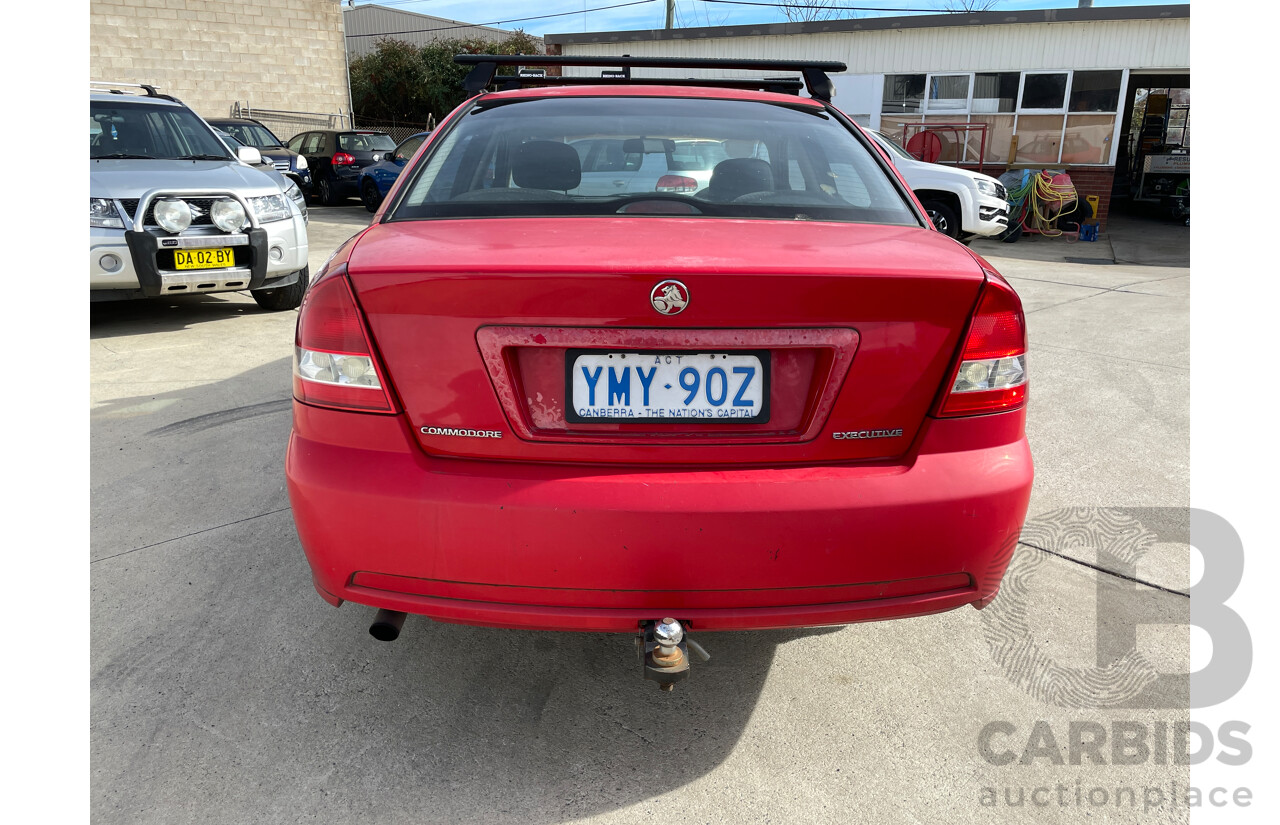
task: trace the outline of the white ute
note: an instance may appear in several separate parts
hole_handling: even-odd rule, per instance
[[[896,141],[877,131],[863,129],[884,150],[921,203],[936,229],[965,243],[978,237],[994,237],[1008,230],[1007,190],[998,180],[990,176],[955,167],[921,161],[908,154]]]

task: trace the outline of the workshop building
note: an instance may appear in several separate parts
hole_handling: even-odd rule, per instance
[[[862,125],[882,131],[922,159],[960,165],[997,176],[1009,169],[1066,169],[1081,196],[1097,195],[1103,227],[1112,196],[1150,200],[1189,176],[1190,114],[1190,5],[1149,6],[1002,11],[661,30],[553,34],[545,37],[549,54],[833,60],[847,64],[847,72],[834,76],[835,105]]]

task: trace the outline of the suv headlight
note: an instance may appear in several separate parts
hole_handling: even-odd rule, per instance
[[[286,219],[290,217],[290,210],[284,194],[254,197],[248,199],[254,211],[259,223],[267,223]]]
[[[308,169],[308,164],[305,156],[299,154],[296,159],[296,168],[299,170]]]
[[[288,179],[288,184],[285,190],[285,195],[293,202],[305,220],[308,216],[305,197],[300,189],[292,179]]]
[[[999,196],[997,184],[992,181],[981,179],[975,179],[975,182],[979,191],[984,194],[995,196]]]
[[[125,224],[112,200],[101,198],[90,198],[90,227],[119,228],[124,228]]]

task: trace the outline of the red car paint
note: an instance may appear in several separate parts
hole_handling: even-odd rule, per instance
[[[321,315],[311,305],[343,291],[367,345],[362,350],[382,378],[387,412],[356,411],[296,400],[286,468],[293,513],[318,592],[332,604],[352,602],[469,624],[519,628],[634,632],[638,622],[672,615],[700,630],[769,628],[846,623],[932,613],[993,599],[1025,518],[1033,472],[1025,431],[1025,383],[985,415],[945,406],[962,359],[1025,352],[1025,331],[1017,296],[983,259],[929,228],[813,221],[691,219],[668,216],[517,217],[435,220],[382,220],[416,165],[448,132],[446,120],[410,164],[369,228],[340,248],[313,285],[299,316],[300,347]],[[768,350],[774,366],[769,423],[566,422],[565,352],[574,349]],[[570,88],[501,93],[507,96],[704,96],[707,90],[658,87]],[[689,304],[680,314],[662,316],[649,304],[652,287],[670,277],[687,285]],[[717,89],[715,97],[821,107],[818,102],[765,93]],[[1003,351],[978,351],[968,339],[971,329],[1008,328]],[[1002,314],[973,321],[981,306]]]

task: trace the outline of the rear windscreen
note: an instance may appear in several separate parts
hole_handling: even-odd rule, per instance
[[[677,214],[823,220],[920,225],[905,199],[865,146],[826,110],[812,106],[788,106],[755,101],[715,99],[616,97],[569,97],[482,101],[459,119],[450,131],[419,163],[403,196],[390,215],[391,219],[535,215],[645,214],[646,204],[661,202]]]
[[[343,134],[338,136],[339,149],[348,152],[369,151],[387,151],[395,149],[395,142],[387,134],[358,134]]]

